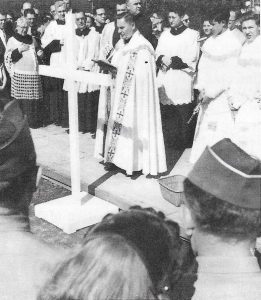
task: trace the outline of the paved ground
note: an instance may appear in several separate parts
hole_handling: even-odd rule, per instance
[[[94,147],[94,141],[89,134],[80,134],[80,147],[81,169],[82,189],[105,200],[117,205],[121,208],[125,209],[132,205],[140,205],[144,207],[153,207],[158,210],[162,211],[169,217],[182,224],[181,209],[164,200],[161,193],[159,185],[156,178],[148,178],[142,175],[134,179],[127,177],[122,172],[106,172],[102,164],[93,157]],[[63,128],[52,125],[47,127],[31,130],[35,144],[38,157],[38,161],[44,168],[44,174],[70,185],[69,141],[69,137]],[[166,175],[173,173],[173,168],[182,153],[179,151],[171,149],[167,149],[168,171]],[[180,173],[183,172],[181,167]]]

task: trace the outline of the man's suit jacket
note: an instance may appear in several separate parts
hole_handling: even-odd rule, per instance
[[[6,43],[4,43],[5,42],[1,39],[4,38],[2,34],[0,32],[0,66],[4,61],[4,56],[6,48]],[[6,42],[7,42],[7,36],[6,38]]]

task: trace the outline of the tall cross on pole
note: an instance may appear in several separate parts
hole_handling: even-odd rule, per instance
[[[71,188],[72,190],[72,195],[43,203],[35,206],[35,215],[40,218],[44,219],[60,228],[67,233],[72,233],[79,229],[93,224],[97,222],[106,214],[111,212],[115,212],[119,209],[116,206],[95,197],[83,204],[82,199],[87,196],[87,192],[81,192],[80,167],[79,141],[78,122],[78,94],[76,86],[76,82],[86,82],[92,84],[107,86],[111,85],[111,77],[105,74],[82,71],[76,69],[76,61],[75,54],[77,50],[74,48],[75,44],[75,22],[73,14],[69,12],[66,17],[66,33],[65,42],[66,64],[60,68],[41,65],[39,68],[39,74],[45,76],[66,79],[68,86],[69,124],[70,134],[69,133],[70,145]]]

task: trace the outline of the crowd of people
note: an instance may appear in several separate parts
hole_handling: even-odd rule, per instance
[[[202,32],[190,28],[190,13],[182,5],[170,3],[164,11],[155,11],[149,16],[145,13],[141,0],[116,0],[115,5],[114,21],[108,20],[105,3],[100,3],[95,6],[92,12],[73,10],[70,1],[55,1],[48,13],[39,14],[39,10],[29,2],[22,3],[21,16],[17,19],[10,14],[0,11],[0,57],[2,80],[2,88],[10,92],[11,98],[19,101],[22,111],[27,115],[30,127],[35,128],[52,124],[68,128],[68,83],[62,79],[40,76],[38,72],[38,64],[46,64],[56,68],[66,65],[66,37],[68,30],[66,23],[66,16],[72,13],[75,19],[75,56],[77,69],[86,71],[107,73],[111,74],[112,82],[111,87],[105,87],[100,84],[77,83],[79,114],[79,131],[90,134],[95,139],[95,156],[103,161],[107,170],[120,168],[130,175],[137,171],[155,176],[167,171],[165,146],[183,150],[192,146],[191,162],[195,163],[207,144],[211,146],[223,138],[230,138],[251,155],[261,159],[261,149],[258,137],[261,133],[260,114],[260,87],[258,74],[260,63],[259,15],[248,8],[244,10],[222,7],[211,12],[202,19]]]
[[[2,300],[18,300],[22,299],[35,300],[105,300],[203,300],[207,299],[220,300],[236,299],[245,300],[259,300],[261,296],[261,271],[258,261],[259,254],[257,239],[260,235],[261,221],[261,163],[246,153],[229,139],[223,139],[211,147],[207,146],[184,181],[185,201],[183,207],[183,228],[186,238],[180,236],[180,229],[178,224],[167,219],[164,214],[151,208],[132,207],[127,210],[105,216],[102,221],[90,229],[83,238],[82,244],[78,244],[69,250],[49,245],[38,238],[30,231],[29,210],[30,201],[39,183],[41,170],[36,164],[36,154],[26,115],[21,110],[18,100],[13,100],[7,103],[0,102],[0,242],[0,292]]]

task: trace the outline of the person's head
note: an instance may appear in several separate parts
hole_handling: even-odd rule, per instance
[[[50,13],[53,17],[54,18],[56,14],[56,12],[55,5],[51,5],[50,8]]]
[[[66,20],[65,19],[66,9],[65,3],[62,1],[57,1],[56,3],[55,1],[55,6],[57,18],[62,21]]]
[[[242,23],[242,31],[246,38],[247,43],[248,42],[251,42],[255,40],[256,38],[260,33],[260,17],[257,15],[252,14],[242,18],[241,25]]]
[[[124,41],[128,41],[132,37],[136,30],[136,27],[134,19],[132,14],[128,13],[123,13],[125,14],[118,15],[117,18],[117,26],[120,36]]]
[[[65,8],[67,12],[71,9],[71,0],[63,0],[64,4],[65,4]]]
[[[128,12],[127,11],[127,5],[125,0],[117,0],[116,5],[116,15],[120,15],[120,14]]]
[[[16,24],[16,30],[18,34],[25,36],[27,34],[29,25],[28,22],[28,20],[24,17],[19,17],[21,18],[17,19]]]
[[[79,11],[75,13],[75,19],[77,27],[77,28],[82,29],[86,28],[86,19],[85,15],[83,11]]]
[[[209,36],[212,34],[212,29],[213,25],[211,24],[210,20],[206,18],[203,22],[202,30],[203,30],[204,35]]]
[[[165,21],[166,18],[164,13],[162,12],[155,12],[151,15],[152,29],[152,33],[157,37],[159,37],[163,30],[164,29]]]
[[[14,100],[5,105],[5,106],[1,112],[0,129],[0,207],[7,209],[14,212],[23,213],[27,213],[30,202],[37,186],[36,181],[38,172],[38,168],[36,165],[36,156],[34,146],[27,121],[26,117],[22,113],[16,100]],[[26,19],[22,17],[17,20],[18,26],[26,26]]]
[[[185,9],[182,5],[170,4],[168,8],[168,17],[169,23],[171,28],[176,28],[184,24],[182,20],[185,14]]]
[[[32,9],[33,7],[31,3],[29,2],[24,2],[22,6],[21,13],[23,17],[24,15],[24,11],[27,9]]]
[[[260,219],[261,184],[261,166],[260,162],[254,159],[234,144],[229,139],[224,139],[211,147],[207,147],[192,169],[184,183],[185,203],[185,226],[188,233],[192,234],[192,245],[195,252],[198,251],[197,236],[214,237],[220,240],[220,242],[229,244],[231,243],[250,242],[254,241],[260,232],[261,218]]]
[[[212,28],[212,32],[213,36],[217,36],[221,34],[227,29],[229,17],[229,10],[225,9],[221,9],[221,10],[215,12],[215,14],[211,17],[213,27]]]
[[[95,11],[95,20],[97,25],[100,26],[104,25],[106,21],[106,12],[105,8],[101,6],[97,6],[94,11]]]
[[[12,12],[8,12],[6,15],[6,22],[8,22],[13,23],[14,21],[14,16]]]
[[[38,8],[34,7],[33,10],[34,10],[36,19],[40,16],[39,15],[40,12]]]
[[[231,9],[229,12],[228,28],[231,30],[235,29],[237,25],[237,23],[240,17],[241,17],[241,13],[240,10],[235,9]]]
[[[74,299],[82,300],[87,299],[113,299],[130,300],[147,299],[156,300],[156,296],[162,293],[172,269],[176,267],[175,255],[178,255],[179,241],[179,229],[177,224],[173,222],[168,223],[163,219],[153,212],[145,211],[138,209],[133,209],[114,215],[109,215],[99,224],[94,227],[87,235],[83,247],[64,262],[59,265],[54,275],[45,286],[37,300],[48,299],[61,299],[65,300]]]
[[[135,16],[140,14],[142,10],[142,4],[141,0],[126,0],[127,10],[129,13]]]
[[[5,29],[6,21],[6,14],[2,11],[0,11],[0,30],[4,30]]]
[[[86,26],[87,28],[91,28],[94,24],[94,17],[90,14],[85,14],[86,16]]]
[[[36,18],[34,9],[26,9],[24,12],[24,16],[27,20],[28,21],[28,25],[29,27],[33,27],[35,24]]]
[[[186,12],[182,19],[183,24],[187,27],[189,27],[190,23],[190,18],[188,14]]]

